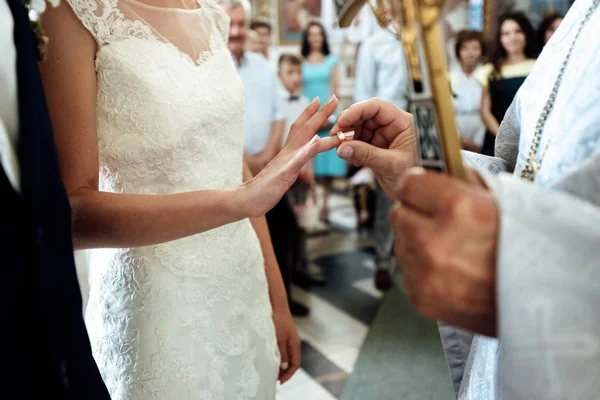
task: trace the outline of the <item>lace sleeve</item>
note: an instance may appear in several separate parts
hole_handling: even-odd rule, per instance
[[[520,104],[520,97],[518,93],[513,102],[507,111],[503,120],[500,126],[495,145],[495,156],[505,161],[508,165],[511,172],[515,167],[519,150],[520,130],[521,122],[520,113],[521,109]]]
[[[462,156],[464,164],[480,171],[487,171],[495,174],[501,172],[513,172],[516,164],[519,149],[520,129],[520,113],[519,96],[517,96],[507,111],[503,120],[500,126],[495,146],[495,158],[466,151],[462,151]]]
[[[500,158],[496,157],[492,157],[484,155],[478,154],[463,150],[461,151],[463,162],[465,165],[478,170],[479,171],[487,171],[496,174],[502,172],[511,172],[510,164],[504,160]]]
[[[92,35],[100,47],[103,43],[102,36],[104,36],[99,28],[97,21],[101,12],[99,9],[98,4],[95,0],[67,0],[67,2],[73,10],[78,19],[80,20],[83,25]]]
[[[75,14],[85,27],[92,35],[100,47],[105,45],[116,39],[118,40],[130,37],[149,38],[153,37],[152,29],[139,20],[132,21],[125,18],[118,6],[118,0],[67,0]]]
[[[202,5],[210,7],[210,11],[211,17],[219,34],[222,39],[226,44],[228,43],[230,22],[230,18],[216,2],[212,1],[208,1]]]

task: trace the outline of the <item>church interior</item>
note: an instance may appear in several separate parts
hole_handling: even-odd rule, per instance
[[[599,66],[600,0],[59,0],[0,0],[0,40],[0,80],[0,232],[13,273],[6,280],[7,325],[8,359],[19,358],[23,367],[6,376],[13,380],[26,369],[57,398],[107,400],[194,399],[237,400],[394,400],[599,399],[600,338],[597,242],[600,238]]]

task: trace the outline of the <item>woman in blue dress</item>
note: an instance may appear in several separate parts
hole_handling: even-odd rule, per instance
[[[337,92],[338,80],[338,58],[331,54],[324,27],[318,22],[314,21],[309,23],[303,34],[302,43],[302,53],[304,60],[302,67],[303,85],[303,94],[311,99],[317,96],[324,101]],[[328,201],[332,182],[334,178],[345,177],[347,172],[347,166],[346,161],[338,157],[335,149],[317,155],[314,160],[314,174],[316,179],[324,188],[323,206],[320,212],[320,218],[325,222],[329,222],[329,216]],[[326,126],[317,133],[322,137],[328,137],[331,126]]]

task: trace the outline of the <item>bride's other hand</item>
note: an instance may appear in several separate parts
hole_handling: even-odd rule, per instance
[[[281,355],[280,370],[278,379],[282,385],[289,380],[299,368],[301,363],[301,341],[291,314],[289,309],[283,310],[279,310],[273,309],[273,320],[276,331],[277,343]]]
[[[277,204],[282,197],[297,179],[304,166],[318,153],[333,149],[341,143],[337,137],[320,138],[317,133],[336,109],[338,105],[337,97],[333,96],[319,109],[319,100],[315,99],[304,111],[298,119],[292,124],[286,144],[276,157],[257,175],[242,186],[240,203],[246,214],[252,217],[262,216]]]

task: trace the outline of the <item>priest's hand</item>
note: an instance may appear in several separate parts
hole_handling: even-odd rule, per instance
[[[467,169],[468,183],[460,182],[448,176],[414,167],[404,174],[398,186],[396,196],[400,203],[393,208],[390,214],[391,223],[395,233],[394,250],[398,263],[403,269],[403,286],[413,306],[425,316],[478,333],[490,336],[496,336],[496,253],[499,224],[499,210],[496,202],[475,170]]]
[[[372,169],[376,178],[388,196],[392,199],[396,199],[397,188],[401,175],[409,168],[417,165],[413,128],[413,119],[412,115],[381,99],[377,98],[354,104],[341,113],[331,131],[331,136],[336,136],[339,131],[347,132],[351,130],[355,132],[353,140],[345,141],[338,147],[337,152],[338,156],[358,166],[365,166]]]

